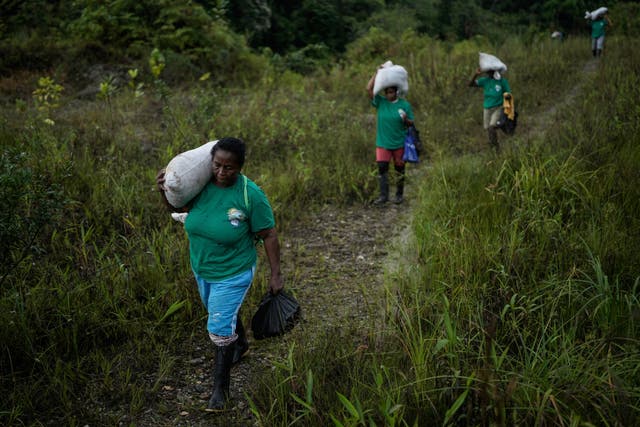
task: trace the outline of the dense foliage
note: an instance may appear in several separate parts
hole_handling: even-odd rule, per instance
[[[62,0],[53,2],[41,0],[12,1],[4,0],[0,20],[0,74],[19,68],[44,69],[64,63],[72,70],[99,61],[139,64],[154,47],[174,57],[175,74],[195,79],[210,69],[219,69],[227,81],[237,69],[261,67],[247,59],[247,49],[265,52],[268,58],[287,68],[307,73],[342,56],[349,45],[375,26],[397,37],[408,28],[419,34],[450,41],[466,39],[480,35],[488,36],[493,42],[502,43],[505,36],[544,31],[560,30],[567,34],[584,34],[588,29],[583,17],[585,11],[599,6],[584,0],[570,0],[497,2],[485,0],[458,0],[448,1],[426,0],[324,0],[320,1],[250,0],[229,1],[215,0],[107,0]],[[631,33],[639,26],[635,21],[631,27],[625,24],[619,27],[619,33]],[[632,5],[632,2],[614,1],[606,3],[608,7]],[[620,14],[620,19],[637,21],[631,7],[630,14]]]

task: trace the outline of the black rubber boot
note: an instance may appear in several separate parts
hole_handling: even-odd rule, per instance
[[[597,49],[596,56],[599,57],[602,55],[602,49]]]
[[[594,57],[598,56],[597,55],[597,51],[598,50],[594,49],[592,51]]]
[[[399,204],[403,203],[403,196],[405,176],[405,166],[395,166],[395,170],[399,175],[397,182],[396,191],[395,197],[393,201],[395,204]]]
[[[236,328],[236,332],[238,337],[234,344],[234,349],[232,361],[233,365],[237,364],[249,351],[249,344],[246,336],[246,332],[242,323],[241,319],[238,317]]]
[[[497,133],[497,129],[494,127],[490,127],[488,130],[489,144],[495,151],[497,154],[500,150],[500,146],[499,145]]]
[[[380,191],[380,196],[372,203],[379,206],[384,204],[388,201],[389,197],[389,183],[388,178],[389,166],[389,162],[382,162],[377,162],[378,170],[378,175]]]
[[[206,411],[211,412],[223,411],[226,403],[229,398],[230,378],[230,373],[235,344],[235,342],[226,346],[216,346],[216,356],[214,372],[214,384],[213,393],[207,405]]]
[[[388,201],[389,197],[389,189],[388,176],[388,172],[379,175],[380,196],[374,201],[374,205],[380,205],[384,204]]]

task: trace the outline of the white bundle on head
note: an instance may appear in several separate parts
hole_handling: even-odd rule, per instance
[[[395,65],[390,61],[386,61],[378,71],[375,78],[373,92],[375,94],[388,87],[397,87],[398,95],[405,96],[408,92],[409,87],[408,84],[408,74],[405,68],[399,65]]]
[[[507,70],[507,66],[499,59],[496,56],[481,52],[479,54],[479,67],[482,72],[495,71],[499,71],[503,73]]]
[[[591,12],[587,11],[585,13],[585,19],[589,19],[594,20],[598,19],[601,15],[603,15],[609,11],[606,7],[601,7]]]

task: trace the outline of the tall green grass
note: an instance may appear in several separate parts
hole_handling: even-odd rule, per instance
[[[446,351],[430,363],[460,389],[449,396],[440,394],[436,386],[422,392],[439,405],[438,423],[459,422],[466,424],[531,425],[560,424],[627,425],[635,421],[640,397],[637,392],[638,337],[638,213],[637,174],[629,169],[639,153],[633,131],[638,123],[638,110],[630,105],[638,95],[636,71],[638,63],[628,51],[637,47],[637,43],[613,45],[571,110],[564,112],[546,134],[524,145],[516,136],[514,143],[518,148],[498,158],[461,157],[443,160],[421,189],[421,206],[415,217],[414,234],[422,261],[418,271],[398,285],[400,292],[409,296],[405,311],[412,313],[412,323],[433,335],[433,351]],[[407,355],[422,364],[423,358],[408,350]],[[455,416],[447,418],[446,409],[458,408]],[[402,337],[407,319],[397,329]],[[445,350],[457,344],[453,356]]]
[[[176,346],[202,332],[204,314],[189,270],[185,232],[169,218],[154,190],[154,173],[179,152],[227,135],[241,136],[250,144],[245,172],[265,189],[273,204],[282,233],[307,210],[325,203],[366,203],[377,190],[373,153],[374,115],[363,88],[377,65],[388,59],[406,66],[411,76],[410,100],[434,167],[413,186],[420,189],[407,259],[419,260],[418,265],[389,274],[388,331],[367,331],[369,350],[354,348],[348,328],[311,341],[295,343],[286,359],[276,361],[275,375],[260,379],[250,406],[261,425],[302,425],[545,424],[625,424],[637,408],[638,194],[634,137],[638,129],[636,40],[617,44],[614,37],[593,81],[546,135],[536,132],[528,118],[541,115],[579,79],[588,53],[587,40],[570,40],[560,45],[544,39],[527,45],[515,38],[498,47],[481,38],[453,45],[407,33],[397,40],[375,30],[349,48],[343,63],[308,78],[264,68],[261,78],[242,87],[214,85],[207,80],[180,87],[148,86],[143,96],[124,86],[103,99],[62,99],[60,107],[47,110],[48,123],[29,98],[2,105],[0,132],[3,141],[0,195],[9,207],[2,214],[3,251],[0,303],[0,395],[4,396],[0,419],[6,425],[37,425],[54,416],[68,424],[115,424],[125,413],[96,413],[79,401],[126,407],[132,417],[156,403],[152,396],[175,363]],[[504,58],[521,117],[518,135],[504,142],[505,154],[497,158],[486,154],[486,137],[481,128],[481,93],[465,85],[476,67],[478,50],[493,52]],[[153,389],[147,390],[140,372],[156,375]],[[258,274],[254,288],[265,289],[266,277]],[[253,293],[248,304],[255,304],[260,292]]]
[[[361,355],[345,340],[333,339],[313,344],[321,358],[301,351],[291,354],[277,381],[268,381],[253,400],[261,425],[506,425],[633,425],[638,414],[638,321],[639,299],[637,174],[632,170],[639,151],[632,131],[638,125],[637,109],[630,105],[637,96],[635,50],[638,44],[612,44],[605,60],[599,61],[595,75],[581,75],[582,63],[577,59],[578,44],[548,47],[568,54],[564,84],[586,81],[574,104],[548,118],[543,130],[522,126],[523,132],[506,143],[506,154],[496,157],[480,153],[469,142],[463,151],[473,151],[473,155],[450,156],[458,151],[444,146],[432,170],[420,181],[419,207],[414,210],[413,242],[399,246],[401,259],[418,260],[417,265],[406,265],[392,272],[388,279],[389,294],[387,310],[393,328],[373,334],[371,350]],[[541,101],[528,103],[529,113],[542,115],[556,102],[539,94],[549,93],[533,75],[527,91]],[[327,388],[319,380],[326,371],[339,373]],[[572,87],[556,87],[558,99],[567,96]],[[306,372],[313,372],[313,380],[302,393]],[[280,411],[267,411],[268,402],[280,402]],[[530,69],[545,70],[544,63]],[[441,113],[433,121],[443,123]]]

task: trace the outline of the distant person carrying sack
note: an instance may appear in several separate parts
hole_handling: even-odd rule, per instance
[[[405,138],[407,133],[407,127],[413,125],[414,117],[411,105],[405,98],[399,96],[401,90],[403,97],[408,88],[406,71],[401,67],[387,62],[379,67],[368,82],[366,89],[372,105],[377,111],[376,146],[376,161],[378,166],[380,195],[374,202],[375,205],[384,205],[389,199],[389,164],[393,160],[395,170],[398,176],[394,203],[399,204],[403,202],[403,197],[405,174],[405,163],[403,159]],[[375,92],[376,89],[380,89],[384,96]]]
[[[503,112],[504,94],[512,92],[507,79],[502,76],[502,73],[506,71],[506,66],[494,56],[480,53],[480,64],[469,83],[470,87],[482,87],[484,92],[483,103],[483,125],[488,134],[489,145],[497,152],[499,152],[499,145],[497,133]],[[486,76],[478,77],[485,72]]]
[[[605,35],[605,27],[612,27],[611,21],[609,18],[607,9],[603,7],[593,12],[587,14],[588,19],[591,19],[591,40],[592,54],[594,57],[598,57],[602,55],[604,47]]]
[[[202,154],[207,158],[212,172],[210,179],[191,201],[181,210],[187,215],[180,215],[189,240],[190,264],[196,280],[201,299],[208,312],[207,330],[216,350],[213,389],[206,411],[219,411],[224,409],[229,396],[231,366],[248,351],[248,342],[238,313],[253,280],[256,269],[257,255],[255,237],[262,239],[270,268],[269,291],[276,295],[284,288],[280,267],[280,247],[273,212],[267,197],[257,185],[240,173],[245,161],[246,145],[241,139],[228,137],[217,140],[208,153]],[[164,169],[157,174],[156,183],[167,205],[172,208],[167,197],[169,181]],[[203,163],[194,161],[196,168]]]

